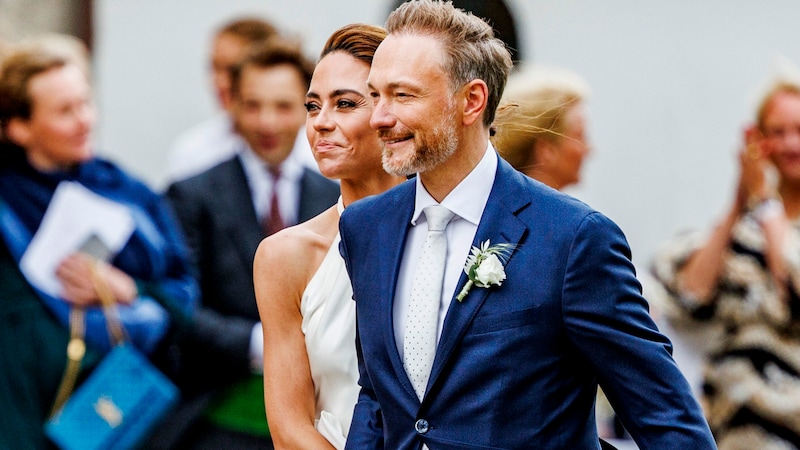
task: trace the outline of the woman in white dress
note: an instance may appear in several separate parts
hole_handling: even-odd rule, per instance
[[[307,116],[306,131],[315,158],[323,175],[340,180],[341,197],[337,205],[308,221],[275,234],[262,241],[255,255],[254,276],[258,306],[264,331],[264,380],[266,409],[275,448],[343,448],[359,390],[355,338],[355,307],[344,263],[339,254],[338,220],[342,209],[355,200],[382,192],[404,180],[385,173],[381,163],[381,148],[377,133],[369,124],[372,106],[366,83],[374,51],[387,34],[381,27],[354,23],[337,30],[326,43],[316,67],[306,99]]]

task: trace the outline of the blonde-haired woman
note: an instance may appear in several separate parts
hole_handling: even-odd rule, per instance
[[[665,310],[675,324],[716,332],[715,338],[709,339],[703,381],[703,401],[706,415],[720,449],[800,449],[800,292],[800,74],[796,70],[775,78],[761,98],[756,111],[755,123],[745,130],[739,156],[739,178],[726,214],[717,226],[705,233],[694,232],[680,235],[665,245],[655,259],[654,274],[664,287]]]
[[[589,92],[588,84],[577,74],[566,69],[552,66],[528,66],[514,73],[510,78],[497,114],[492,141],[501,156],[519,171],[558,190],[579,182],[583,161],[590,151],[586,130],[586,113],[584,102]]]
[[[107,284],[130,343],[157,361],[167,356],[163,344],[175,325],[192,316],[197,299],[197,285],[191,273],[182,236],[163,198],[115,164],[96,155],[91,135],[97,120],[83,59],[52,41],[31,44],[15,48],[4,60],[0,74],[0,249],[0,357],[0,402],[5,410],[0,421],[0,448],[50,448],[42,425],[47,419],[64,372],[71,328],[83,330],[86,347],[78,379],[82,381],[112,345],[95,282]],[[134,228],[131,235],[107,261],[98,264],[99,253],[87,250],[98,246],[82,246],[58,262],[52,274],[58,286],[47,288],[21,276],[20,265],[36,234],[42,229],[51,205],[64,202],[63,189],[87,193],[82,197],[98,196],[128,211]],[[80,307],[85,311],[83,327],[71,326],[72,311]],[[76,201],[66,208],[78,215],[84,203]]]

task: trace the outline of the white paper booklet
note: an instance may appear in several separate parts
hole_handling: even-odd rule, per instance
[[[126,206],[96,194],[76,182],[61,182],[57,187],[38,230],[23,256],[20,263],[22,272],[31,283],[43,292],[55,297],[60,297],[61,285],[55,275],[55,271],[58,265],[65,257],[79,250],[89,253],[101,259],[107,259],[118,252],[129,239],[135,227],[132,215]]]

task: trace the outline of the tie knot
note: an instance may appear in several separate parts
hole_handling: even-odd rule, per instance
[[[429,231],[443,231],[449,222],[454,217],[454,213],[445,207],[440,205],[434,205],[423,208],[423,211],[426,217]]]
[[[281,170],[279,166],[269,166],[268,165],[267,170],[273,181],[273,182],[278,180],[279,179],[280,179],[281,174]]]

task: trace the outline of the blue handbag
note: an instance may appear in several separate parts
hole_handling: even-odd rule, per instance
[[[70,313],[71,339],[67,349],[68,363],[54,406],[54,412],[45,425],[45,434],[63,450],[124,450],[136,448],[148,435],[161,418],[176,404],[179,396],[178,389],[132,345],[126,342],[124,332],[115,314],[116,309],[107,286],[102,286],[95,272],[95,286],[102,301],[108,327],[116,344],[75,392],[69,396],[76,379],[85,349],[83,338],[83,308],[73,307]]]

